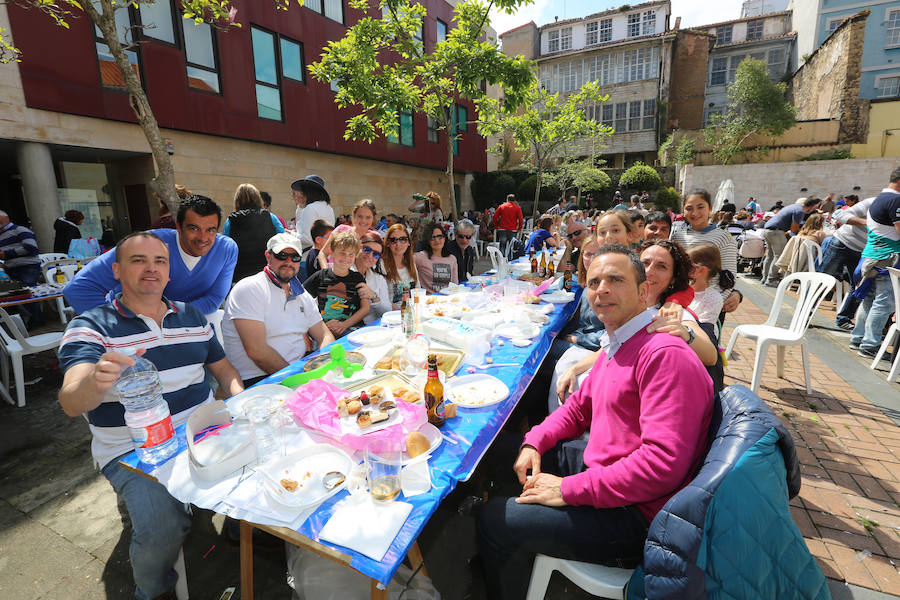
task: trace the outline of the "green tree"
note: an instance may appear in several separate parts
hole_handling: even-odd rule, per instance
[[[593,158],[581,158],[566,160],[559,164],[556,169],[545,174],[544,179],[545,184],[555,185],[564,192],[574,187],[579,201],[583,191],[589,190],[594,191],[602,191],[608,189],[611,184],[611,179],[603,170],[595,166]]]
[[[375,17],[365,17],[349,28],[343,39],[329,42],[319,61],[310,66],[311,75],[324,82],[335,82],[338,90],[334,100],[340,108],[353,107],[356,113],[347,120],[345,139],[363,140],[370,143],[379,138],[392,136],[397,129],[399,111],[424,113],[433,120],[438,129],[446,132],[446,165],[451,209],[457,213],[459,208],[453,185],[454,148],[461,131],[474,121],[458,122],[457,102],[464,99],[477,102],[486,96],[486,84],[497,84],[502,87],[507,105],[512,109],[524,102],[524,93],[534,78],[529,62],[521,57],[508,58],[499,50],[494,40],[485,40],[491,6],[510,14],[532,0],[463,0],[455,6],[455,26],[449,30],[446,39],[435,44],[434,51],[427,55],[418,36],[426,12],[422,5],[408,0],[381,0],[379,5],[383,12]],[[369,9],[368,0],[348,0],[351,7],[365,11]]]
[[[609,96],[601,94],[597,82],[586,82],[581,89],[561,99],[559,93],[550,93],[534,80],[524,95],[525,110],[516,112],[509,103],[483,97],[478,105],[480,115],[479,130],[483,135],[495,135],[508,131],[518,151],[525,152],[537,175],[534,200],[533,217],[537,218],[540,193],[544,173],[562,148],[583,138],[601,138],[612,133],[612,129],[588,118],[584,111],[586,105],[606,101]]]
[[[653,167],[638,162],[627,170],[621,175],[618,186],[630,190],[657,190],[661,185],[661,177]]]
[[[681,203],[680,200],[680,194],[672,187],[663,187],[658,192],[654,204],[658,210],[670,208],[676,211],[680,210]]]
[[[137,74],[130,64],[126,51],[136,47],[134,32],[117,30],[115,12],[133,5],[152,4],[154,0],[92,0],[85,2],[74,0],[16,0],[17,4],[43,12],[59,26],[68,28],[68,20],[85,13],[100,32],[123,78],[133,112],[148,142],[156,167],[156,176],[148,183],[155,194],[175,213],[178,207],[179,199],[176,193],[174,167],[146,93]],[[241,25],[234,20],[236,13],[227,0],[181,0],[181,9],[185,18],[193,19],[197,25],[206,22],[222,30]],[[0,62],[20,61],[20,51],[3,38],[0,41]],[[272,0],[279,9],[287,9],[292,0]],[[6,33],[0,27],[0,36]],[[296,0],[300,6],[304,0]],[[145,23],[145,27],[153,24]]]
[[[728,86],[728,104],[725,113],[713,116],[708,127],[704,131],[705,140],[712,145],[714,159],[724,165],[729,163],[739,154],[747,151],[743,144],[752,136],[761,135],[776,138],[794,125],[796,110],[785,98],[786,83],[771,81],[765,61],[746,58],[738,66],[734,81]],[[769,149],[765,146],[758,146],[752,150],[764,155]]]
[[[676,163],[685,164],[693,163],[696,155],[696,143],[693,139],[686,137],[682,137],[682,138],[674,149],[674,159]]]

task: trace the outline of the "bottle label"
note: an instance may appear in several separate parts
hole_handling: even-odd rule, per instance
[[[172,438],[174,434],[174,429],[172,424],[170,414],[159,421],[145,427],[131,428],[132,441],[139,447],[145,449],[154,447]]]

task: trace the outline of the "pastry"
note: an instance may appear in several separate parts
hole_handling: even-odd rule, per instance
[[[420,432],[414,431],[407,436],[406,443],[406,452],[412,459],[430,450],[430,443],[427,437]]]
[[[387,412],[378,409],[370,411],[370,418],[372,424],[388,420],[390,416]]]
[[[388,411],[394,409],[396,409],[396,405],[394,401],[384,401],[379,405],[379,409],[383,411]]]
[[[349,415],[353,415],[359,413],[362,407],[361,401],[357,400],[352,400],[347,403],[347,411]]]
[[[380,402],[384,399],[384,388],[379,385],[372,385],[368,390],[368,394],[371,401],[376,404]]]
[[[372,425],[373,422],[371,416],[370,412],[366,411],[358,413],[357,418],[357,424],[360,428],[364,429]]]

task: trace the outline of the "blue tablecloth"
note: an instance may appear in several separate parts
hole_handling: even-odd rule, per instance
[[[458,482],[468,480],[515,407],[536,372],[554,339],[572,316],[578,305],[581,291],[577,289],[575,299],[567,304],[555,305],[547,323],[530,346],[521,348],[507,342],[501,347],[495,339],[489,354],[494,363],[517,363],[517,367],[495,367],[488,372],[503,381],[512,392],[502,403],[479,409],[459,408],[457,418],[447,420],[441,430],[444,435],[454,440],[456,444],[444,441],[429,460],[433,486],[429,493],[402,499],[413,505],[413,510],[382,561],[375,561],[350,549],[325,542],[320,542],[352,557],[351,566],[360,572],[382,583],[387,584],[419,535],[444,498],[454,489]],[[334,512],[335,504],[347,496],[345,490],[325,502],[302,525],[296,532],[313,540],[319,541],[319,533]],[[277,383],[286,377],[302,371],[304,363],[329,349],[326,347],[270,376],[257,384]],[[133,451],[120,461],[133,468],[150,474],[154,468],[139,461]],[[179,438],[179,453],[186,449],[183,425],[176,432]],[[351,351],[357,346],[342,338],[336,342]],[[464,366],[458,374],[465,374]]]

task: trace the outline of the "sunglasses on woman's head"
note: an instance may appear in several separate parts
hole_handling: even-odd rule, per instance
[[[302,258],[299,254],[290,254],[283,252],[279,252],[277,253],[272,253],[272,256],[276,259],[280,261],[285,261],[290,260],[295,263],[301,262]]]
[[[374,250],[369,247],[363,245],[362,250],[365,254],[369,254],[373,256],[376,260],[380,259],[382,255],[382,253]]]
[[[389,237],[388,239],[389,243],[395,244],[398,243],[408,243],[410,238],[406,237]]]

